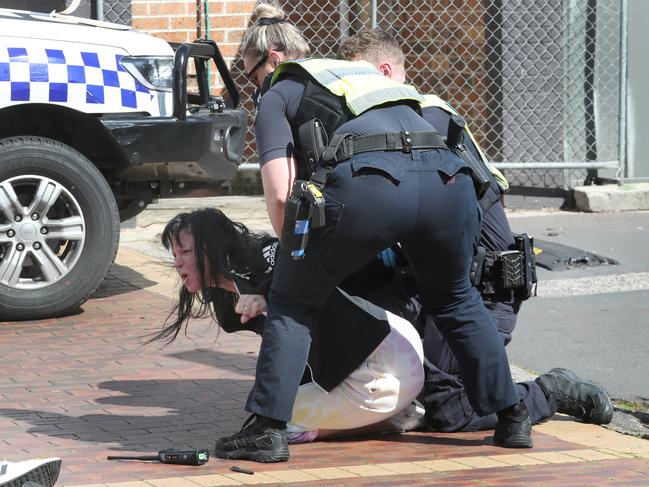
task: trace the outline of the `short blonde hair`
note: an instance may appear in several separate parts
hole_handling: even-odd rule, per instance
[[[405,62],[405,57],[402,49],[397,40],[385,31],[377,28],[375,29],[365,29],[346,39],[341,43],[337,54],[340,59],[353,61],[360,60],[364,60],[376,65],[389,61],[403,65]]]
[[[297,27],[286,20],[284,12],[279,8],[269,3],[259,3],[252,12],[251,17],[252,24],[246,32],[243,39],[241,52],[242,56],[249,56],[260,57],[266,54],[269,49],[281,51],[290,59],[296,59],[310,56],[310,49],[302,33]]]

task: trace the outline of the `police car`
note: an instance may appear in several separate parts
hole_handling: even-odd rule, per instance
[[[239,107],[239,95],[216,44],[205,41],[173,46],[162,40],[118,25],[61,15],[0,9],[0,321],[56,316],[78,308],[98,286],[116,256],[120,222],[135,215],[158,197],[187,195],[197,188],[217,185],[231,179],[242,157],[247,114]],[[226,88],[222,97],[211,96],[208,81],[210,70],[219,74]]]

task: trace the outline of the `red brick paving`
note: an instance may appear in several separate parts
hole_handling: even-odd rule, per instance
[[[483,486],[514,487],[526,486],[561,487],[580,487],[591,486],[596,487],[645,486],[649,485],[649,464],[635,460],[616,460],[599,464],[591,462],[575,464],[533,466],[528,467],[495,468],[466,471],[457,471],[419,475],[402,475],[394,477],[376,477],[353,480],[353,486],[397,486],[420,487],[433,485],[446,487]],[[348,486],[350,478],[341,480],[319,481],[318,486]]]
[[[149,454],[163,448],[212,448],[215,438],[236,432],[247,415],[242,408],[253,377],[259,339],[251,334],[225,335],[207,321],[190,323],[188,338],[183,335],[169,347],[142,344],[144,335],[158,329],[171,308],[171,301],[116,278],[108,278],[96,297],[85,304],[81,313],[57,319],[3,323],[0,332],[0,456],[15,461],[34,457],[59,456],[64,460],[59,484],[100,483],[226,472],[232,462],[214,460],[200,468],[129,462],[107,462],[107,454]],[[489,432],[458,434],[437,434],[417,433],[294,446],[289,464],[251,465],[258,471],[440,459],[506,453],[491,444]],[[649,485],[649,463],[642,460],[616,460],[612,461],[472,470],[413,476],[397,476],[353,479],[354,485],[503,485]],[[535,452],[585,448],[538,432],[535,436]],[[350,485],[350,478],[342,481],[320,481],[318,485]]]

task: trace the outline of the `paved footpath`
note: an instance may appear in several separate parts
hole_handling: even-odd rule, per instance
[[[260,484],[279,485],[477,485],[592,486],[649,485],[649,441],[625,436],[604,428],[578,423],[559,415],[534,429],[535,448],[528,450],[507,450],[493,446],[490,432],[444,434],[412,433],[292,446],[290,462],[270,465],[212,459],[202,467],[186,467],[143,462],[107,461],[106,455],[145,455],[166,448],[209,448],[212,452],[215,438],[236,432],[247,416],[242,407],[253,379],[259,339],[251,333],[225,334],[207,320],[194,321],[173,345],[144,344],[147,334],[160,329],[172,306],[177,283],[173,270],[150,252],[143,253],[123,244],[109,275],[95,297],[87,302],[79,314],[51,320],[2,323],[0,330],[0,456],[15,461],[36,457],[59,456],[64,460],[58,486],[129,487],[199,487]],[[235,463],[255,471],[254,476],[229,471]]]

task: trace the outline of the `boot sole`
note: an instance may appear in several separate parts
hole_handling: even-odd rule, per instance
[[[272,451],[241,451],[241,450],[229,452],[224,452],[216,451],[215,456],[222,459],[248,460],[261,463],[270,463],[283,462],[289,460],[289,451],[287,447],[285,447]]]
[[[506,442],[502,442],[498,441],[494,438],[494,443],[499,446],[506,448],[533,448],[533,442],[530,436],[523,435],[519,435],[521,436],[516,436],[510,439]]]
[[[53,487],[58,478],[61,466],[61,459],[55,459],[42,464],[23,474],[19,477],[9,481],[0,483],[0,487],[22,487],[29,482],[33,482],[44,487]]]

